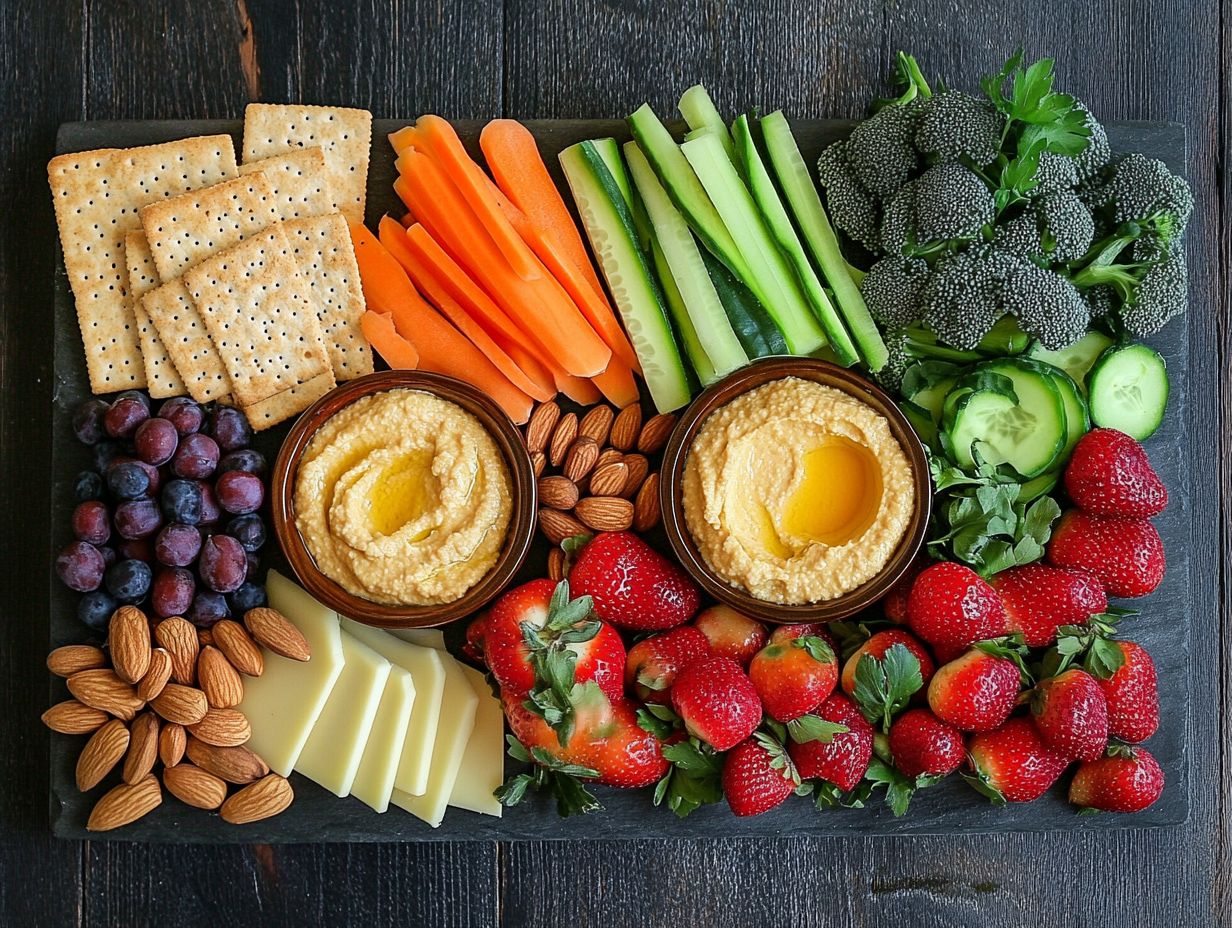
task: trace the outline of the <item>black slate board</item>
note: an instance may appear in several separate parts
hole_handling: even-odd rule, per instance
[[[1170,561],[1164,582],[1151,596],[1133,603],[1143,614],[1122,621],[1123,634],[1147,646],[1159,670],[1162,726],[1148,746],[1163,767],[1168,782],[1161,800],[1141,814],[1078,817],[1063,798],[1068,776],[1043,799],[1027,805],[994,808],[956,778],[917,794],[907,816],[896,820],[878,797],[865,809],[816,812],[807,799],[792,799],[772,812],[750,819],[735,819],[723,804],[702,809],[683,820],[650,804],[648,793],[597,788],[605,812],[561,821],[550,803],[538,799],[507,811],[501,820],[451,808],[440,828],[432,829],[396,808],[380,816],[354,798],[339,799],[298,774],[292,776],[297,800],[288,811],[271,820],[240,827],[226,825],[217,816],[189,808],[168,795],[157,810],[131,826],[100,836],[84,831],[90,809],[116,776],[85,795],[76,792],[73,770],[85,737],[51,736],[50,797],[52,831],[59,837],[183,843],[299,843],[369,841],[460,841],[750,837],[791,835],[948,834],[1178,826],[1189,818],[1190,764],[1183,720],[1191,694],[1189,614],[1192,477],[1189,461],[1198,448],[1184,415],[1189,380],[1188,321],[1182,317],[1150,341],[1168,362],[1172,391],[1166,423],[1147,445],[1151,458],[1170,490],[1170,507],[1156,522]],[[89,394],[78,328],[62,261],[58,261],[55,283],[55,334],[52,481],[48,563],[68,540],[74,475],[89,464],[89,452],[74,440],[69,421],[73,407]],[[236,121],[67,122],[58,132],[57,153],[150,144],[189,136],[225,132],[239,140],[242,126]],[[1185,134],[1180,124],[1116,123],[1107,126],[1113,151],[1139,151],[1167,162],[1173,171],[1185,170]],[[559,183],[555,153],[578,140],[608,136],[629,137],[620,120],[527,121]],[[392,192],[393,158],[384,136],[406,121],[376,120],[368,192],[368,221],[373,225],[384,212],[402,213]],[[74,618],[77,596],[63,588],[50,570],[50,646],[87,641],[92,634]],[[813,120],[793,124],[803,153],[810,164],[827,142],[846,134],[850,123]],[[287,426],[260,435],[258,445],[272,460]],[[458,130],[473,152],[481,123],[459,122]],[[48,704],[68,697],[62,681],[52,677]],[[273,543],[264,552],[267,565],[287,569]],[[528,578],[538,572],[544,558],[533,555],[525,569]],[[460,622],[447,632],[452,643],[461,634]]]

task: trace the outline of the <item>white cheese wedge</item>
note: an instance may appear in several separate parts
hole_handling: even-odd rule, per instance
[[[429,628],[425,629],[389,629],[389,633],[406,642],[440,651],[445,650],[444,633],[438,629]]]
[[[500,700],[494,696],[483,674],[470,666],[459,664],[478,699],[474,727],[465,749],[454,785],[448,801],[449,806],[498,817],[502,815],[502,806],[493,793],[502,784],[504,776],[504,718]]]
[[[387,810],[408,729],[415,697],[413,677],[403,668],[392,665],[351,789],[349,793],[381,814]]]
[[[391,670],[390,662],[351,635],[342,633],[342,648],[345,662],[342,671],[301,752],[294,769],[340,797],[349,795]]]
[[[434,743],[436,739],[445,682],[444,661],[453,659],[442,652],[405,642],[384,631],[343,617],[342,622],[346,631],[388,660],[412,674],[416,695],[398,769],[395,778],[395,789],[412,795],[421,795],[427,790]]]
[[[249,720],[252,732],[248,746],[262,757],[274,772],[286,777],[291,772],[343,668],[344,660],[338,616],[289,579],[271,569],[265,582],[270,606],[279,611],[301,631],[311,647],[311,659],[306,662],[294,661],[263,649],[264,671],[259,678],[244,678],[245,694],[239,708]]]
[[[479,699],[460,664],[450,656],[445,655],[445,688],[435,746],[433,750],[427,788],[422,796],[414,796],[396,789],[390,801],[434,827],[438,827],[444,816],[474,724]]]

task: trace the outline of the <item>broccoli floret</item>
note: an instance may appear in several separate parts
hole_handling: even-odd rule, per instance
[[[920,292],[929,274],[930,269],[927,263],[920,259],[897,256],[889,256],[875,263],[869,270],[860,287],[867,307],[876,322],[888,329],[899,329],[919,319],[921,315],[920,302]]]
[[[1111,286],[1099,285],[1090,288],[1083,293],[1083,297],[1087,304],[1090,315],[1093,320],[1102,318],[1113,313],[1116,305],[1115,301],[1116,295],[1115,291]]]
[[[957,160],[965,156],[979,166],[988,165],[998,156],[1006,119],[987,101],[961,91],[943,91],[922,102],[915,135],[915,146],[922,154],[942,160]]]
[[[905,333],[900,330],[884,333],[884,340],[888,353],[888,358],[884,366],[874,374],[874,378],[887,392],[896,393],[901,388],[904,373],[917,360],[908,352],[908,340]]]
[[[1186,310],[1188,297],[1188,281],[1187,266],[1183,252],[1175,250],[1158,257],[1146,270],[1133,293],[1120,309],[1120,319],[1126,330],[1134,336],[1145,337],[1155,334],[1170,320]]]
[[[1082,102],[1075,100],[1075,108],[1083,113],[1085,118],[1084,123],[1090,133],[1086,147],[1080,154],[1074,157],[1079,178],[1084,181],[1098,174],[1109,162],[1111,153],[1106,130]]]
[[[1009,270],[1022,261],[990,247],[979,246],[939,259],[921,293],[924,323],[942,340],[957,349],[974,349],[1004,314],[1000,297],[1001,284]]]
[[[898,98],[887,101],[872,115],[854,128],[848,140],[846,157],[856,178],[865,190],[882,200],[888,199],[920,169],[920,158],[913,144],[922,99],[931,96],[931,91],[914,58],[900,53],[898,60],[898,79],[906,88]]]
[[[819,180],[826,193],[827,211],[834,225],[853,240],[873,251],[879,250],[880,211],[875,200],[859,183],[846,157],[847,143],[841,140],[827,147],[820,156],[817,166]]]
[[[1089,210],[1076,194],[1068,190],[1049,194],[1039,198],[1034,202],[1032,211],[1036,219],[1044,254],[1053,261],[1060,262],[1076,261],[1085,255],[1090,248],[1095,234],[1094,220]]]
[[[1036,196],[1073,188],[1078,184],[1079,180],[1077,165],[1073,159],[1065,155],[1045,151],[1040,154],[1035,175],[1035,185],[1031,190],[1031,195]]]
[[[882,226],[882,245],[887,254],[931,253],[956,241],[963,242],[976,238],[995,217],[996,205],[992,194],[982,179],[965,166],[956,162],[943,162],[930,168],[914,181],[902,188],[886,208]]]
[[[1038,196],[1074,188],[1094,177],[1107,165],[1110,157],[1110,149],[1105,130],[1084,105],[1075,101],[1074,109],[1083,115],[1085,128],[1090,134],[1082,151],[1075,156],[1046,151],[1040,154],[1035,175],[1036,184],[1031,191],[1031,196]]]
[[[1114,165],[1103,192],[1112,220],[1118,223],[1132,223],[1157,227],[1169,240],[1180,237],[1184,231],[1193,208],[1192,192],[1184,179],[1172,174],[1163,162],[1135,153],[1119,159]]]
[[[1064,276],[1029,262],[1020,262],[1004,278],[1001,295],[1006,310],[1014,315],[1024,331],[1036,337],[1048,349],[1057,350],[1070,345],[1085,333],[1090,319],[1090,312],[1078,289]]]
[[[1000,249],[1006,252],[1028,258],[1043,258],[1044,247],[1035,213],[1029,210],[998,224],[994,234],[994,244]]]

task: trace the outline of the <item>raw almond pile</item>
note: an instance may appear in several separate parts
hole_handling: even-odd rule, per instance
[[[49,670],[65,679],[71,698],[48,709],[41,718],[51,730],[68,735],[91,735],[77,761],[76,785],[83,793],[94,788],[119,766],[121,782],[99,798],[86,824],[90,831],[107,831],[134,822],[161,804],[163,786],[184,803],[204,810],[219,810],[223,820],[237,825],[268,818],[285,810],[294,798],[291,785],[245,745],[251,734],[249,721],[237,707],[244,697],[243,675],[258,677],[263,671],[262,645],[275,653],[303,662],[310,658],[309,645],[294,625],[274,609],[256,608],[244,615],[244,624],[225,619],[202,631],[180,616],[153,622],[135,606],[121,606],[109,622],[107,650],[93,645],[69,645],[52,650],[46,662]],[[229,783],[242,787],[228,796]],[[161,785],[155,770],[161,762]]]

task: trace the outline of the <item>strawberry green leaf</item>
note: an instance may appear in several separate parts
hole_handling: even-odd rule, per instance
[[[881,725],[883,731],[888,731],[894,715],[905,707],[909,699],[923,684],[919,661],[903,644],[897,643],[886,650],[884,657],[880,660],[867,653],[861,656],[856,668],[854,697],[861,711],[870,722]]]
[[[602,810],[603,806],[581,781],[574,777],[557,772],[549,773],[552,791],[556,797],[558,814],[563,818],[578,814],[586,814]]]
[[[880,786],[886,786],[886,802],[895,817],[900,817],[907,812],[915,787],[915,782],[879,758],[874,758],[870,763],[864,778],[871,783],[874,788]]]
[[[722,799],[721,778],[722,763],[720,755],[696,739],[691,739],[663,747],[663,754],[671,765],[671,769],[656,785],[653,802],[657,806],[665,802],[677,816],[683,818],[702,805],[718,802]]]
[[[993,805],[1002,806],[1006,804],[1006,800],[1001,790],[991,783],[985,774],[978,772],[974,774],[962,773],[962,775],[972,788],[989,800]]]
[[[827,782],[819,782],[814,792],[814,804],[816,809],[820,811],[836,808],[862,808],[871,795],[874,785],[871,780],[864,780],[851,791],[844,792],[834,784]]]
[[[713,749],[693,737],[675,744],[667,745],[663,748],[663,756],[675,767],[695,773],[718,775],[721,771],[721,758]]]
[[[1084,661],[1084,669],[1099,679],[1107,679],[1113,676],[1124,664],[1124,652],[1111,640],[1097,636],[1092,641]]]
[[[799,743],[805,743],[815,741],[823,743],[830,743],[834,736],[848,732],[849,728],[841,724],[824,720],[814,715],[804,715],[787,723],[787,732],[792,741]]]
[[[520,773],[510,777],[495,791],[494,796],[505,806],[512,807],[520,803],[529,789],[535,786],[536,779],[534,775],[529,773]]]
[[[651,734],[660,741],[664,741],[676,731],[676,727],[671,723],[657,717],[645,708],[638,708],[637,713],[637,722],[640,728]]]
[[[522,743],[513,734],[506,734],[506,741],[508,745],[507,752],[510,757],[517,761],[527,763],[531,763],[531,756]]]
[[[832,665],[835,661],[835,656],[833,650],[825,640],[817,636],[802,636],[793,640],[793,646],[806,650],[813,659],[820,663]]]

